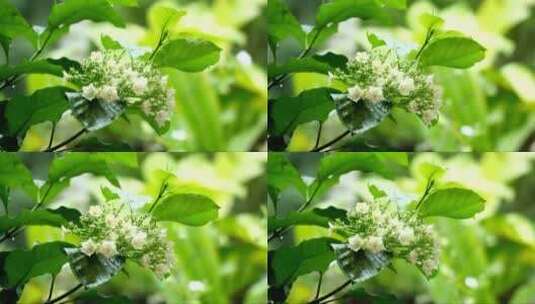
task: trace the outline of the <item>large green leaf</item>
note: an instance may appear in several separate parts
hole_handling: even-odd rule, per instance
[[[23,226],[29,226],[33,225],[46,226],[60,227],[67,224],[69,222],[76,222],[80,216],[80,212],[75,209],[62,207],[55,209],[48,209],[31,211],[26,209],[22,211],[14,217],[5,216],[0,216],[0,232],[5,232],[12,228]]]
[[[7,274],[8,284],[9,287],[13,287],[25,284],[29,279],[45,274],[55,275],[59,273],[62,267],[69,259],[63,250],[73,245],[63,242],[52,242],[34,246],[31,250],[26,251],[22,250],[16,250],[11,252],[6,258],[4,268]]]
[[[335,108],[331,98],[331,90],[327,88],[318,88],[305,91],[295,97],[283,97],[275,100],[271,100],[269,112],[270,116],[270,131],[274,135],[292,134],[296,127],[301,124],[314,121],[322,122],[326,120],[329,113]]]
[[[63,71],[62,67],[58,65],[53,63],[49,60],[39,60],[37,61],[30,61],[19,64],[15,66],[10,66],[6,65],[0,66],[0,79],[8,79],[9,77],[22,75],[23,74],[30,74],[34,73],[39,74],[49,74],[57,76],[62,76]]]
[[[291,284],[296,279],[300,276],[306,274],[313,272],[325,272],[331,262],[335,259],[335,255],[330,245],[337,241],[329,238],[317,238],[304,241],[295,247],[283,247],[277,250],[274,255],[271,266],[274,271],[274,277],[275,285],[280,286]]]
[[[378,1],[374,0],[334,0],[325,3],[320,6],[316,18],[316,28],[322,28],[331,23],[338,23],[351,18],[360,18],[364,20],[375,18],[381,20],[386,20],[386,15],[384,10]]]
[[[33,180],[32,174],[16,154],[10,153],[0,153],[0,184],[8,187],[12,189],[16,188],[20,188],[32,198],[36,198],[38,189]]]
[[[94,288],[107,282],[121,270],[125,262],[124,258],[120,256],[114,256],[110,258],[105,257],[99,254],[94,254],[88,257],[77,248],[66,248],[65,251],[68,257],[68,261],[71,269],[80,283],[86,288]]]
[[[50,28],[57,28],[61,26],[68,26],[83,20],[89,20],[97,22],[107,21],[119,27],[124,27],[125,23],[121,16],[116,12],[107,0],[66,0],[61,3],[58,3],[53,6],[48,19],[48,24]]]
[[[138,6],[138,0],[107,0],[112,4],[114,4],[126,6]]]
[[[269,231],[273,231],[277,229],[285,228],[290,226],[301,225],[307,225],[318,226],[322,227],[327,228],[329,227],[328,223],[333,220],[343,218],[346,216],[346,211],[341,209],[336,208],[331,206],[331,207],[325,209],[321,209],[317,208],[307,211],[299,212],[292,212],[281,218],[273,216],[268,219],[268,227]]]
[[[468,68],[472,66],[476,63],[484,59],[486,49],[473,39],[464,37],[445,37],[447,38],[438,39],[430,43],[423,51],[419,60],[421,66],[442,66],[456,68]]]
[[[460,219],[469,218],[484,210],[484,204],[485,200],[475,192],[469,189],[457,188],[449,188],[435,191],[423,202],[419,209],[419,213],[423,216],[442,216]]]
[[[97,99],[93,100],[87,100],[78,92],[70,92],[66,93],[73,116],[77,118],[84,126],[88,131],[95,131],[103,128],[109,125],[117,118],[123,114],[127,107],[121,102],[110,102],[102,101]]]
[[[290,161],[286,157],[283,153],[269,153],[268,158],[267,171],[268,187],[273,188],[269,191],[274,191],[275,197],[279,192],[283,191],[289,187],[293,187],[301,194],[303,198],[306,198],[307,192],[307,187],[302,179],[300,174]]]
[[[36,91],[32,96],[18,96],[8,102],[5,115],[7,120],[10,135],[17,136],[23,138],[27,130],[33,125],[48,121],[54,123],[58,122],[62,115],[68,108],[68,103],[64,93],[69,89],[63,87],[50,87]]]
[[[333,244],[331,245],[335,252],[338,265],[351,280],[356,283],[362,282],[375,276],[383,269],[390,264],[391,260],[390,256],[383,252],[375,254],[368,251],[360,250],[356,252],[348,248],[347,244]]]
[[[28,23],[16,8],[16,7],[12,5],[10,0],[0,0],[0,34],[4,37],[10,38],[14,38],[20,36],[24,37],[35,45],[37,39],[37,35]],[[7,41],[4,38],[3,41]],[[4,48],[6,47],[2,44]]]
[[[208,197],[197,194],[181,193],[179,194],[175,194],[165,197],[155,208],[153,212],[154,218],[160,221],[169,221],[176,222],[192,226],[201,226],[217,218],[219,207],[215,204],[213,200]]]
[[[277,43],[289,37],[292,37],[302,44],[305,44],[306,35],[300,24],[290,11],[286,4],[285,0],[268,0],[267,14],[268,30],[269,39],[273,43]]]
[[[199,72],[217,63],[219,60],[221,49],[216,45],[211,42],[204,40],[190,38],[186,39],[174,39],[167,43],[159,50],[154,58],[154,63],[161,67],[168,67],[177,69],[186,72]]]
[[[273,78],[285,74],[293,73],[310,72],[325,74],[327,74],[337,68],[344,68],[348,60],[345,56],[336,54],[330,52],[325,54],[302,58],[293,58],[283,65],[268,65],[268,72],[269,78]]]

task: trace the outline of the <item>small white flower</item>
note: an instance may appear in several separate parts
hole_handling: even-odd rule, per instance
[[[372,62],[372,67],[375,73],[377,74],[381,74],[384,70],[384,63],[377,59]]]
[[[148,101],[144,101],[141,105],[141,110],[147,115],[149,115],[152,111],[152,107],[150,102]]]
[[[379,102],[384,100],[383,91],[384,90],[380,87],[375,86],[371,86],[367,88],[364,93],[364,97],[367,101],[374,102]]]
[[[425,81],[426,85],[431,86],[434,84],[434,79],[433,75],[428,75],[425,79]]]
[[[354,86],[348,89],[348,98],[352,100],[353,102],[357,102],[361,99],[363,94],[363,90],[357,85]]]
[[[356,252],[360,250],[363,246],[364,244],[364,240],[358,235],[354,235],[348,239],[348,247],[352,250]]]
[[[136,249],[140,250],[141,249],[145,246],[147,238],[147,234],[145,232],[139,231],[133,237],[131,241],[132,246]]]
[[[358,52],[355,56],[355,60],[360,63],[365,63],[369,58],[369,56],[367,52]]]
[[[140,95],[141,95],[145,92],[147,88],[148,82],[147,78],[143,77],[138,77],[133,81],[132,88],[135,94]]]
[[[155,119],[157,123],[160,127],[164,126],[169,119],[169,114],[167,111],[161,110],[156,113]]]
[[[146,254],[142,256],[141,261],[142,266],[147,267],[145,268],[150,268],[151,263],[150,256],[149,256]]]
[[[104,58],[102,53],[98,51],[93,51],[90,55],[90,59],[93,61],[97,62],[101,62],[103,59]]]
[[[157,276],[160,277],[164,277],[168,274],[170,270],[168,265],[166,264],[159,264],[158,266],[157,264],[155,271]]]
[[[401,244],[405,246],[407,246],[411,244],[414,241],[415,237],[413,229],[409,227],[404,227],[406,228],[401,229],[398,234],[398,238]]]
[[[119,218],[116,215],[112,214],[107,214],[105,218],[106,225],[110,227],[111,228],[115,228],[119,222]]]
[[[168,82],[168,76],[162,76],[160,79],[160,84],[164,89],[167,86]]]
[[[108,240],[103,240],[98,247],[98,253],[108,258],[110,258],[118,254],[117,253],[116,243],[114,241]]]
[[[355,212],[358,214],[363,214],[368,213],[370,209],[368,204],[364,202],[360,202],[362,203],[357,203],[355,206]]]
[[[99,98],[107,102],[113,102],[118,100],[119,98],[116,87],[108,85],[106,85],[102,87],[98,95]]]
[[[436,261],[432,259],[428,259],[424,261],[422,265],[422,268],[425,274],[428,276],[432,275],[434,271],[435,271],[438,265],[437,261]]]
[[[413,92],[415,88],[415,84],[413,79],[409,77],[404,77],[399,83],[399,88],[398,86],[399,91],[402,96],[407,96]]]
[[[110,232],[112,233],[109,233],[108,238],[109,239],[113,241],[116,241],[119,237],[120,236],[116,233],[114,232]]]
[[[98,217],[102,215],[102,208],[99,206],[91,206],[88,211],[89,215],[93,217]]]
[[[417,264],[419,255],[418,254],[416,250],[412,250],[409,255],[408,258],[409,262],[410,262],[415,265]]]
[[[367,238],[365,242],[365,248],[375,254],[376,254],[384,250],[385,250],[384,244],[382,238],[375,236],[371,236]]]
[[[131,238],[136,234],[137,230],[137,226],[133,225],[129,220],[122,225],[122,231],[124,235],[128,238]]]
[[[96,243],[95,243],[90,239],[87,240],[81,243],[81,246],[80,251],[85,254],[85,255],[90,256],[94,254],[97,248]]]
[[[423,112],[423,119],[426,124],[430,125],[436,119],[437,115],[437,114],[435,111],[431,110],[427,110]]]
[[[160,229],[158,233],[158,237],[162,239],[165,239],[167,236],[167,231],[164,229]]]

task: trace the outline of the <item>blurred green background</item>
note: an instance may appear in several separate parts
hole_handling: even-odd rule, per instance
[[[375,33],[388,42],[403,49],[414,48],[424,40],[426,31],[418,21],[418,16],[424,12],[435,14],[445,20],[444,29],[457,30],[481,43],[487,50],[486,59],[469,70],[465,71],[443,68],[433,68],[435,78],[446,91],[439,124],[428,129],[413,115],[397,109],[393,116],[394,120],[386,119],[376,128],[363,135],[354,137],[344,149],[350,151],[384,150],[457,152],[462,151],[535,151],[535,40],[535,0],[407,0],[408,8],[406,12],[394,12],[392,24],[364,23],[355,18],[339,24],[338,33],[320,45],[318,51],[330,51],[352,57],[356,51],[371,48],[366,37],[367,32]],[[282,94],[293,95],[311,88],[329,86],[327,76],[310,73],[301,73],[293,76],[288,85],[269,92],[274,96]],[[289,151],[307,151],[313,147],[316,136],[317,123],[311,123],[298,128],[289,147]],[[323,2],[319,0],[286,0],[292,11],[301,23],[312,25],[317,8]],[[344,127],[333,114],[324,125],[322,138],[324,142],[335,137],[344,131]],[[278,62],[285,62],[288,58],[297,56],[302,49],[292,40],[286,40],[279,45]]]
[[[141,196],[156,197],[164,177],[157,172],[164,170],[174,173],[178,179],[179,185],[185,189],[195,189],[210,197],[221,207],[218,219],[202,227],[191,227],[179,224],[166,224],[169,237],[175,244],[176,265],[170,278],[160,281],[148,270],[130,262],[125,267],[126,272],[122,272],[97,290],[104,295],[121,295],[132,299],[132,303],[168,304],[201,303],[232,304],[237,303],[252,304],[265,303],[267,291],[266,258],[266,219],[265,215],[266,183],[264,174],[266,157],[265,153],[217,153],[213,154],[161,153],[138,154],[139,167],[118,167],[115,173],[120,181],[123,198],[134,198]],[[70,186],[54,200],[53,207],[64,206],[85,211],[89,205],[104,201],[100,186],[113,187],[104,177],[85,174],[72,179]],[[61,229],[47,226],[29,226],[12,242],[0,244],[0,251],[15,248],[27,248],[39,243],[63,239]],[[43,275],[30,281],[24,288],[20,304],[41,304],[48,296],[50,275]],[[53,153],[18,153],[32,173],[35,180],[46,179],[49,165],[53,157]],[[59,295],[73,287],[76,280],[66,264],[56,279],[55,294]],[[21,191],[14,192],[9,214],[17,214],[22,208],[31,208],[32,202]]]
[[[72,26],[68,35],[47,49],[45,53],[46,57],[58,58],[64,56],[76,60],[82,59],[99,46],[101,33],[110,35],[123,44],[155,47],[161,28],[155,25],[160,17],[153,7],[162,3],[170,4],[187,12],[178,25],[171,30],[172,35],[199,37],[210,40],[223,49],[220,61],[216,66],[202,73],[170,72],[170,82],[177,91],[177,106],[170,131],[160,137],[144,122],[136,117],[130,117],[130,122],[121,119],[94,134],[100,141],[107,143],[126,143],[135,151],[252,151],[265,150],[266,110],[266,91],[265,56],[266,52],[265,23],[262,13],[266,4],[266,0],[215,0],[211,1],[193,0],[139,0],[139,7],[115,7],[126,20],[128,25],[125,29],[116,28],[109,24],[85,21]],[[32,25],[45,26],[53,0],[10,0]],[[31,93],[40,88],[63,83],[60,78],[48,75],[31,75],[17,85],[14,93]],[[51,127],[48,122],[32,128],[23,145],[22,150],[35,150],[47,145]],[[20,38],[15,40],[10,63],[15,64],[31,55],[32,49],[28,42]],[[70,137],[80,126],[70,115],[66,115],[58,127],[58,139]],[[0,63],[5,63],[3,53],[0,57]],[[88,144],[83,150],[90,150],[92,145]]]
[[[430,164],[442,167],[446,170],[440,182],[445,184],[452,183],[475,191],[486,200],[484,211],[473,219],[463,220],[436,218],[432,220],[441,240],[442,248],[439,273],[428,281],[415,267],[402,260],[394,261],[395,272],[389,269],[382,270],[379,275],[363,283],[355,285],[354,290],[365,288],[367,294],[381,296],[394,295],[398,300],[378,302],[357,299],[334,302],[347,304],[364,303],[427,303],[450,304],[456,303],[491,304],[497,303],[530,304],[535,303],[535,190],[535,153],[410,153],[409,158],[409,168],[398,173],[390,180],[373,173],[351,172],[341,177],[340,182],[319,200],[318,208],[333,206],[346,209],[352,208],[356,202],[372,199],[368,187],[372,183],[388,194],[392,201],[402,206],[418,199],[423,192],[428,180]],[[318,279],[318,273],[312,273],[299,278],[292,287],[288,303],[307,303],[315,296]],[[315,176],[321,153],[290,153],[286,156],[298,169],[305,181]],[[297,244],[307,239],[330,236],[328,229],[315,226],[295,226],[278,245]],[[332,263],[323,276],[322,295],[341,285],[347,279],[336,263]],[[297,209],[302,201],[295,190],[283,192],[278,203],[278,214],[284,214]]]

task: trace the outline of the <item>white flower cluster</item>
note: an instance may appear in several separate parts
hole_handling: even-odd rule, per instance
[[[119,256],[136,261],[142,266],[152,270],[160,279],[169,276],[174,263],[174,254],[172,242],[167,241],[167,235],[166,230],[162,228],[147,214],[137,214],[122,204],[111,202],[100,205],[91,206],[86,214],[81,215],[79,223],[69,223],[67,227],[63,227],[64,232],[72,233],[80,238],[80,251],[87,256],[99,254],[108,258]]]
[[[425,74],[423,70],[417,67],[416,62],[400,57],[390,48],[385,46],[375,48],[368,52],[360,52],[356,54],[355,58],[348,63],[346,69],[338,69],[331,75],[332,79],[339,80],[347,84],[349,88],[347,92],[350,99],[355,102],[363,101],[372,103],[386,101],[400,107],[421,117],[424,123],[429,126],[435,123],[438,119],[439,110],[442,102],[442,88],[434,84],[432,75]]]
[[[424,224],[422,220],[413,211],[401,211],[385,197],[376,200],[372,203],[360,202],[356,204],[355,208],[348,213],[347,221],[340,220],[330,223],[331,230],[347,238],[348,247],[354,251],[365,250],[375,254],[382,252],[389,253],[395,257],[404,259],[416,266],[429,278],[438,270],[438,263],[440,252],[440,246],[438,238],[431,225]]]
[[[132,58],[122,50],[108,50],[103,52],[97,51],[91,53],[90,57],[82,60],[80,69],[71,68],[68,73],[64,73],[64,79],[79,86],[83,97],[88,100],[93,100],[97,99],[106,102],[119,102],[138,108],[149,118],[155,121],[162,128],[170,119],[175,107],[175,90],[167,88],[167,76],[164,76],[147,61],[137,58]]]

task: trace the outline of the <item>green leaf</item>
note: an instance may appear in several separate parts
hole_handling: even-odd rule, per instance
[[[123,49],[122,45],[118,42],[109,36],[107,35],[102,35],[101,38],[101,42],[103,46],[106,50],[118,50]]]
[[[534,303],[535,301],[535,280],[531,279],[530,281],[518,287],[511,298],[510,303],[513,304],[517,304]]]
[[[28,23],[16,8],[16,7],[11,4],[10,0],[0,0],[0,35],[11,39],[20,36],[22,36],[35,45],[37,40],[37,35]],[[4,37],[2,45],[6,51],[4,42],[7,41]]]
[[[476,63],[484,59],[486,49],[473,39],[464,37],[446,37],[446,38],[434,40],[422,51],[419,61],[421,66],[442,66],[456,68],[468,68],[472,66]]]
[[[114,4],[125,6],[138,6],[138,0],[108,0],[109,3]]]
[[[270,132],[276,135],[292,134],[295,129],[298,125],[313,121],[323,122],[327,119],[328,115],[334,108],[334,104],[331,98],[331,90],[327,88],[318,88],[305,91],[295,97],[283,97],[275,100],[271,100],[269,112],[270,114]]]
[[[154,30],[158,32],[163,31],[167,29],[173,29],[186,13],[185,11],[177,9],[172,3],[166,2],[158,2],[151,6],[147,15],[148,19],[149,27]]]
[[[80,215],[79,210],[64,207],[60,207],[56,209],[44,209],[31,211],[26,209],[22,210],[19,214],[14,217],[5,216],[0,216],[0,232],[5,232],[12,228],[23,226],[45,226],[60,227],[67,224],[69,222],[77,222]]]
[[[284,153],[269,153],[268,158],[267,170],[268,186],[274,190],[277,194],[282,191],[283,191],[289,187],[293,187],[301,194],[303,198],[306,198],[307,192],[307,187],[302,179],[300,174],[290,161],[287,158]]]
[[[376,0],[335,0],[328,2],[321,5],[316,16],[316,28],[322,28],[331,23],[339,23],[351,18],[359,18],[365,20],[373,18],[380,20],[386,20],[386,13]]]
[[[374,199],[377,199],[382,197],[386,197],[387,195],[384,191],[380,189],[376,186],[372,184],[371,183],[368,187],[368,188]]]
[[[423,202],[419,209],[419,213],[424,217],[431,216],[441,216],[460,219],[469,218],[484,210],[484,204],[485,200],[475,192],[471,190],[460,188],[449,188],[435,191]]]
[[[283,247],[278,249],[275,253],[272,261],[273,265],[271,266],[274,270],[274,280],[277,286],[281,286],[290,284],[298,278],[299,276],[313,272],[325,272],[331,262],[335,259],[335,255],[330,245],[337,241],[329,238],[317,238],[304,241],[295,247]]]
[[[332,98],[335,102],[336,106],[337,114],[340,119],[349,130],[356,134],[361,134],[377,126],[391,113],[392,107],[391,103],[386,101],[377,103],[365,102],[358,102],[356,103],[349,99],[346,94],[333,94]]]
[[[22,162],[17,154],[7,153],[0,153],[0,185],[8,186],[12,190],[15,188],[21,188],[27,194],[32,198],[36,198],[38,189],[33,180],[31,173],[28,169]]]
[[[0,185],[0,199],[2,202],[3,207],[4,205],[4,212],[7,216],[8,212],[9,214],[8,207],[10,199],[10,189],[8,186],[1,184]]]
[[[348,60],[345,56],[335,54],[330,52],[322,55],[315,55],[311,57],[301,58],[293,58],[283,65],[268,65],[268,74],[269,78],[273,78],[285,74],[307,72],[312,72],[326,74],[338,68],[344,68]]]
[[[345,210],[336,208],[331,206],[325,209],[321,209],[317,208],[307,211],[299,212],[292,212],[282,218],[278,218],[273,216],[268,219],[268,230],[273,231],[277,229],[282,229],[291,226],[299,225],[312,226],[318,226],[322,227],[327,228],[329,227],[328,223],[333,220],[338,219],[344,218],[347,212]]]
[[[116,12],[107,0],[66,0],[61,3],[55,4],[52,8],[48,21],[49,28],[57,28],[61,26],[68,26],[83,20],[89,20],[97,22],[107,21],[119,27],[124,27],[125,23],[121,16]]]
[[[205,196],[197,194],[182,193],[178,194],[174,194],[166,197],[160,201],[153,211],[154,218],[160,221],[169,221],[176,222],[192,226],[201,226],[217,218],[219,207],[215,204],[213,200]]]
[[[87,100],[78,92],[70,92],[66,94],[73,116],[77,118],[88,131],[95,131],[101,129],[111,124],[113,121],[124,113],[126,106],[121,102],[110,102],[102,101],[97,99],[93,100]]]
[[[378,1],[386,7],[403,10],[407,8],[407,0],[380,0]]]
[[[112,166],[111,166],[109,158],[113,157],[119,159],[124,155],[118,154],[115,156],[104,153],[67,153],[55,157],[49,168],[47,184],[62,182],[85,173],[90,173],[99,176],[103,176],[115,186],[120,187],[119,182],[116,177]]]
[[[120,197],[117,193],[113,192],[110,188],[105,186],[100,186],[101,192],[107,202],[112,200],[119,199]]]
[[[9,77],[22,75],[23,74],[48,74],[58,76],[62,76],[63,71],[62,67],[52,63],[48,60],[39,60],[37,61],[25,62],[15,66],[10,66],[6,65],[0,66],[0,79],[8,79]]]
[[[367,33],[367,38],[370,43],[372,46],[372,48],[378,47],[386,45],[386,43],[383,39],[379,38],[376,34],[372,33]]]
[[[306,34],[293,14],[291,13],[284,0],[268,0],[267,14],[268,28],[268,33],[270,41],[275,44],[289,37],[293,38],[304,46]]]
[[[204,40],[190,38],[186,39],[174,39],[165,44],[157,53],[154,58],[154,62],[157,66],[174,68],[186,72],[199,72],[217,63],[219,60],[221,49],[216,45],[211,42]]]
[[[6,58],[6,62],[10,61],[9,60],[9,53],[10,47],[12,40],[11,38],[5,36],[0,34],[0,45],[2,48],[4,52]]]
[[[391,263],[391,257],[383,252],[376,254],[364,250],[360,250],[356,252],[348,248],[347,244],[333,244],[331,245],[336,255],[337,263],[346,275],[355,283],[359,283],[369,279],[375,276],[383,269]]]
[[[18,96],[8,102],[5,115],[8,123],[8,127],[10,135],[24,137],[27,131],[32,126],[47,121],[54,123],[58,122],[63,114],[68,108],[68,104],[65,93],[69,88],[61,87],[50,87],[36,91],[32,96]]]
[[[120,256],[114,256],[110,258],[105,257],[99,254],[94,254],[88,257],[77,248],[66,248],[65,251],[68,257],[68,261],[71,269],[80,283],[86,288],[95,288],[107,282],[121,270],[125,262],[124,258]]]
[[[26,251],[22,250],[16,250],[10,253],[6,258],[4,268],[7,274],[9,288],[25,284],[30,279],[45,274],[50,274],[54,276],[59,273],[62,267],[68,260],[66,255],[63,250],[73,245],[61,242],[51,242],[35,246],[30,250]]]

